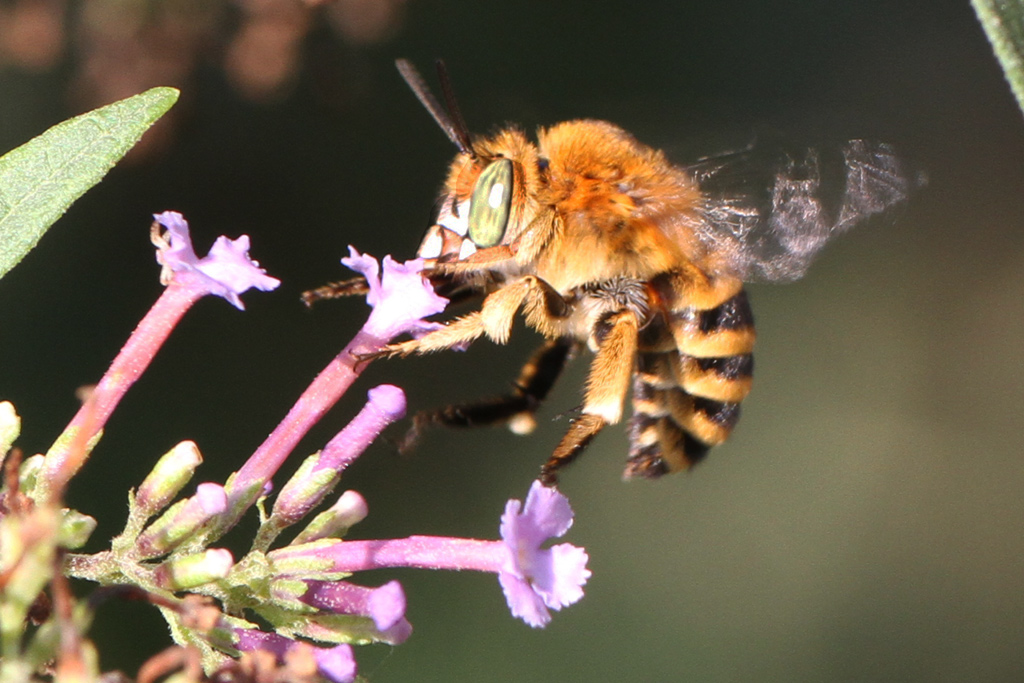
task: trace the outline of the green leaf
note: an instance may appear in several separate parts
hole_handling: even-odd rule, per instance
[[[62,122],[0,158],[0,278],[32,249],[44,233],[70,206],[74,201],[102,179],[107,172],[140,138],[146,130],[176,102],[180,91],[167,87],[158,87]]]
[[[1024,113],[1024,0],[972,0],[972,4],[992,45],[1020,108]]]

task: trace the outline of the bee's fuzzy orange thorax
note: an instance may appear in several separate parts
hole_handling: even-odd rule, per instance
[[[669,270],[686,260],[686,245],[669,231],[680,215],[693,215],[700,203],[700,193],[689,177],[669,164],[662,153],[641,144],[626,132],[610,123],[590,119],[564,123],[539,131],[540,156],[548,161],[540,203],[550,205],[564,220],[537,264],[538,272],[562,292],[588,282],[622,276],[645,279]]]

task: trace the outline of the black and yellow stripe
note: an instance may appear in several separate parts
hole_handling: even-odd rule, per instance
[[[633,414],[629,429],[630,449],[625,476],[651,478],[686,469],[703,459],[711,447],[723,442],[730,434],[740,415],[740,403],[750,391],[753,368],[752,348],[755,336],[753,316],[743,290],[713,309],[698,310],[691,308],[668,312],[650,324],[644,333],[633,382]]]

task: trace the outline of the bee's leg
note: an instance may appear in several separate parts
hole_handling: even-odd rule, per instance
[[[455,284],[448,282],[433,283],[436,293],[448,299],[448,306],[460,304],[482,297],[483,292],[480,288],[468,285],[459,284]]]
[[[498,246],[479,249],[467,257],[458,261],[439,263],[435,266],[436,269],[449,275],[479,272],[503,263],[507,263],[513,260],[514,254],[507,244]]]
[[[515,383],[513,396],[522,398],[518,402],[522,409],[510,416],[508,423],[509,428],[513,433],[524,435],[533,431],[537,425],[534,416],[540,405],[545,399],[573,353],[577,343],[572,339],[567,337],[554,340],[548,340],[540,347],[523,367]]]
[[[621,419],[624,401],[633,371],[638,342],[639,321],[635,312],[628,310],[622,310],[606,316],[595,328],[593,334],[598,343],[598,350],[590,370],[581,417],[577,418],[541,470],[541,479],[546,485],[553,486],[557,481],[557,471],[579,456],[597,433],[607,425],[615,423]]]
[[[350,296],[366,295],[369,291],[369,287],[365,277],[358,277],[347,280],[331,282],[322,286],[302,293],[301,298],[304,304],[308,307],[319,301]]]
[[[468,345],[484,334],[500,345],[507,343],[517,311],[525,304],[527,320],[536,327],[542,322],[566,316],[569,311],[568,303],[549,285],[535,276],[526,276],[492,293],[485,299],[480,311],[455,319],[444,327],[433,331],[420,338],[385,346],[380,355],[386,356],[422,354]],[[543,325],[539,330],[545,333],[551,328]]]
[[[311,307],[317,302],[327,300],[352,296],[363,296],[369,293],[369,286],[365,278],[360,276],[346,280],[331,282],[317,288],[305,291],[301,295],[301,299],[307,307]],[[446,274],[429,272],[426,275],[437,293],[449,299],[450,304],[461,303],[480,295],[480,290],[473,286],[453,281]]]
[[[546,341],[529,360],[522,369],[511,394],[468,404],[452,405],[436,410],[419,412],[413,419],[413,425],[400,443],[400,450],[406,450],[413,446],[424,429],[433,425],[445,427],[474,427],[506,422],[514,433],[523,434],[530,432],[535,425],[533,415],[552,387],[569,357],[575,343],[569,337]]]

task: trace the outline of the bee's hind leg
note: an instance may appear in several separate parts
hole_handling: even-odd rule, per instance
[[[535,426],[534,413],[550,391],[572,353],[576,343],[570,338],[560,338],[547,341],[535,352],[524,366],[515,382],[512,393],[498,397],[465,404],[451,405],[440,409],[420,412],[413,419],[413,424],[400,444],[400,450],[405,451],[415,445],[423,430],[431,426],[463,428],[507,423],[512,431],[519,434],[529,433]]]
[[[557,471],[579,456],[597,434],[607,425],[616,423],[621,419],[624,400],[628,390],[635,363],[640,325],[636,312],[625,309],[606,315],[592,332],[593,338],[598,344],[598,349],[590,370],[582,413],[574,422],[541,470],[541,480],[548,486],[557,485]]]

